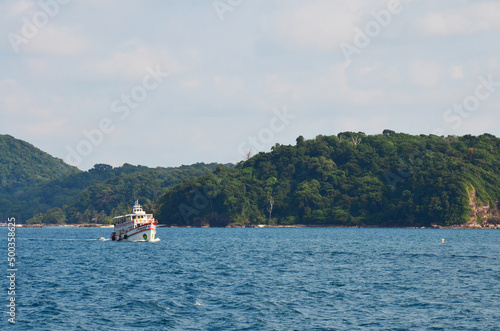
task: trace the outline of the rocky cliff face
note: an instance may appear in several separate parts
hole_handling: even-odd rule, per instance
[[[465,224],[464,227],[471,228],[500,228],[500,223],[499,202],[492,206],[489,204],[485,204],[478,200],[475,189],[471,188],[468,192],[469,198],[469,205],[471,210],[469,213],[470,221]]]

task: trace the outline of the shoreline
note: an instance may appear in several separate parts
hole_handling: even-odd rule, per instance
[[[16,224],[15,227],[18,228],[43,228],[58,227],[79,228],[114,228],[114,226],[112,225],[100,224]],[[0,227],[6,227],[9,226],[5,223],[0,223]]]
[[[261,228],[259,229],[268,228],[327,228],[350,229],[478,229],[483,230],[500,229],[500,224],[496,225],[491,224],[485,227],[477,225],[473,226],[465,224],[463,225],[443,226],[437,225],[418,227],[413,226],[413,227],[396,226],[392,227],[388,226],[352,226],[330,225],[306,225],[302,224],[288,225],[252,225],[248,226],[231,224],[225,227],[193,226],[173,226],[162,224],[158,224],[157,227],[162,228]],[[56,227],[79,228],[98,228],[113,229],[114,225],[94,224],[67,224],[63,225],[45,224],[37,224],[33,225],[23,224],[17,224],[16,228],[45,228]],[[7,225],[2,223],[0,227],[7,227]]]

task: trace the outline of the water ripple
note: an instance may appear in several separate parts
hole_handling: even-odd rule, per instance
[[[158,235],[162,240],[156,243],[122,243],[98,240],[109,235],[109,229],[20,229],[16,234],[18,239],[18,322],[13,329],[24,330],[340,330],[449,330],[491,330],[497,328],[500,314],[500,232],[483,230],[345,229],[158,229]]]

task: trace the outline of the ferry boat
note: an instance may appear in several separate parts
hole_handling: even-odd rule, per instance
[[[152,214],[147,214],[142,208],[138,201],[136,201],[133,207],[133,213],[121,216],[114,217],[114,231],[111,235],[111,240],[118,241],[146,241],[150,242],[160,240],[156,238],[156,224],[158,223],[154,218]]]

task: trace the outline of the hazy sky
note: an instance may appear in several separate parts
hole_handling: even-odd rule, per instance
[[[247,151],[268,151],[276,143],[293,145],[300,134],[309,139],[321,134],[330,135],[345,131],[362,131],[368,134],[381,133],[385,128],[407,133],[453,135],[490,133],[500,137],[500,1],[430,0],[398,1],[348,0],[239,0],[115,1],[22,0],[0,2],[0,110],[2,117],[0,132],[29,142],[49,153],[83,169],[91,168],[95,163],[107,163],[116,166],[126,163],[165,167],[198,162],[239,162]]]

